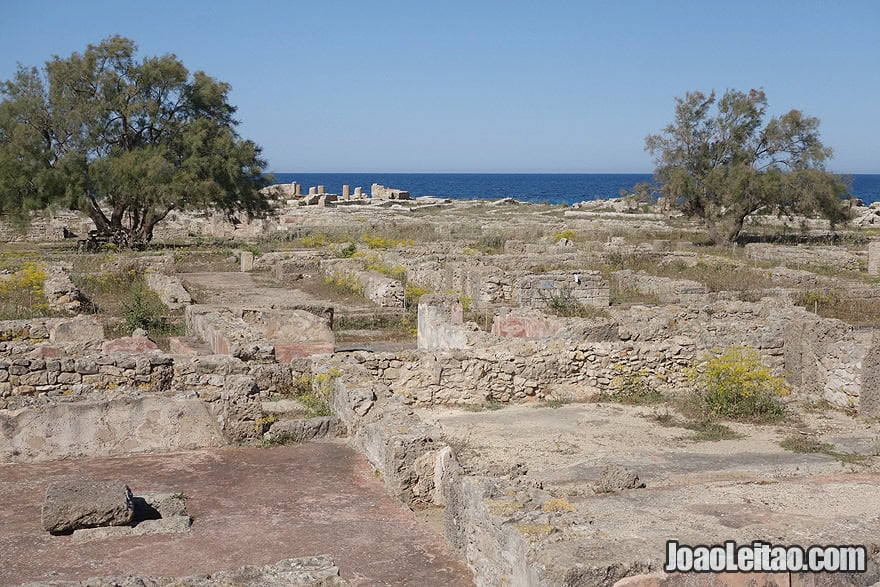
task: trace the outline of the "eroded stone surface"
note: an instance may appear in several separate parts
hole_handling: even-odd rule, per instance
[[[101,526],[120,526],[130,524],[134,518],[134,505],[131,492],[127,485],[119,481],[70,480],[49,484],[41,516],[43,529],[52,534],[63,534],[86,528],[93,528]]]

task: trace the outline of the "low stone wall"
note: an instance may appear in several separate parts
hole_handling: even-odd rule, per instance
[[[19,242],[23,241],[32,242],[63,241],[65,234],[75,233],[80,239],[86,238],[88,231],[95,228],[94,224],[88,217],[77,212],[69,211],[58,211],[52,213],[51,217],[39,213],[32,216],[29,223],[26,227],[20,228],[9,220],[7,216],[0,216],[0,242]]]
[[[161,392],[169,389],[172,372],[173,358],[165,355],[121,355],[99,355],[90,357],[49,359],[33,358],[18,358],[11,360],[0,360],[0,400],[14,396],[41,396],[50,397],[85,394],[99,389],[103,390],[131,386],[154,392]]]
[[[403,284],[399,280],[371,271],[363,270],[363,265],[358,259],[332,259],[321,261],[321,268],[325,275],[331,278],[342,279],[353,281],[362,290],[364,297],[382,307],[403,308],[405,297]]]
[[[410,404],[421,406],[442,405],[477,405],[489,402],[521,402],[536,398],[589,399],[604,391],[614,393],[634,378],[642,379],[665,391],[678,389],[685,379],[684,369],[692,364],[697,355],[693,341],[684,337],[677,337],[663,344],[635,344],[631,342],[597,342],[512,340],[489,347],[456,351],[411,352],[367,354],[355,353],[355,359],[362,362],[367,371]]]
[[[316,368],[317,376],[327,375],[328,371],[340,373],[340,377],[333,377],[331,401],[335,413],[349,431],[349,442],[366,457],[374,469],[379,472],[388,491],[410,508],[444,504],[440,490],[445,464],[451,456],[451,449],[443,442],[440,430],[423,422],[382,384],[378,384],[356,361],[338,360]]]
[[[751,259],[773,262],[781,262],[787,266],[824,266],[855,271],[861,270],[863,262],[861,257],[837,247],[807,246],[787,246],[762,243],[749,243],[744,246],[746,256]]]
[[[387,187],[374,183],[371,187],[371,198],[375,199],[392,200],[410,200],[410,195],[408,191]]]
[[[77,312],[82,308],[85,298],[72,282],[68,273],[72,268],[69,264],[61,265],[54,262],[46,266],[46,279],[43,285],[43,290],[50,309],[59,312]]]
[[[540,274],[524,275],[519,278],[515,290],[514,301],[524,308],[545,309],[559,303],[565,304],[570,303],[600,307],[607,307],[610,303],[610,290],[608,284],[598,271],[581,271],[559,272]]]
[[[659,302],[665,304],[678,304],[705,303],[709,301],[709,289],[703,284],[695,281],[654,276],[641,271],[623,270],[614,272],[612,278],[620,289],[634,291],[644,295],[656,296]]]
[[[329,319],[304,310],[293,310],[278,311],[255,309],[246,309],[241,312],[242,319],[250,326],[262,333],[274,347],[276,360],[280,363],[288,363],[292,360],[313,355],[332,353],[335,347],[335,336],[330,327]]]
[[[0,461],[28,461],[75,457],[100,456],[166,450],[180,450],[220,445],[257,438],[263,433],[261,399],[270,393],[289,389],[292,382],[312,369],[308,363],[299,362],[285,365],[247,363],[224,356],[178,357],[158,353],[144,355],[104,355],[56,360],[20,359],[0,363]]]
[[[232,356],[243,360],[252,361],[275,362],[275,347],[260,333],[251,328],[246,321],[227,309],[201,305],[189,305],[185,311],[186,330],[188,334],[196,336],[207,344],[214,353]]]

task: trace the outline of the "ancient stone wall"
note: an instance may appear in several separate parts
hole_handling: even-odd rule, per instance
[[[467,334],[463,326],[463,309],[461,304],[455,296],[435,294],[422,296],[418,306],[418,317],[417,340],[418,348],[422,350],[465,348],[469,346]]]
[[[162,302],[171,310],[177,310],[192,304],[192,299],[189,293],[183,286],[179,278],[172,275],[167,275],[160,273],[151,271],[144,274],[144,279],[147,286],[157,294]]]
[[[557,304],[577,304],[589,306],[604,307],[610,305],[610,288],[599,271],[586,270],[582,271],[556,272],[541,274],[523,275],[517,280],[514,292],[514,300],[520,307],[529,308],[547,309]]]
[[[710,298],[708,288],[703,284],[695,281],[654,276],[641,271],[623,270],[614,272],[612,278],[616,283],[617,287],[622,290],[632,290],[640,294],[656,296],[659,302],[665,304],[674,304],[706,303]]]
[[[142,355],[98,355],[58,359],[0,359],[0,462],[111,455],[158,450],[179,450],[216,446],[258,437],[262,432],[262,399],[272,392],[285,392],[296,379],[312,369],[304,361],[287,364],[253,364],[222,356],[178,357],[156,353]]]
[[[230,310],[202,305],[191,305],[186,307],[185,316],[187,333],[196,336],[206,343],[214,353],[232,356],[243,360],[271,362],[275,362],[275,349],[263,334],[250,327],[247,322]]]
[[[809,246],[787,246],[763,243],[750,243],[745,245],[746,256],[751,259],[776,263],[780,262],[787,266],[827,266],[849,270],[857,271],[862,267],[863,259],[859,256],[837,247]]]
[[[682,336],[661,344],[636,344],[624,341],[610,342],[543,341],[511,340],[493,347],[452,351],[384,353],[357,356],[369,372],[411,403],[424,406],[449,404],[453,405],[480,404],[490,401],[515,402],[536,398],[588,399],[603,391],[615,392],[635,378],[640,378],[664,390],[674,389],[684,378],[683,370],[696,358],[693,342]]]
[[[382,307],[402,308],[404,304],[404,287],[400,281],[373,271],[367,271],[363,269],[363,265],[358,259],[330,259],[321,261],[321,269],[328,277],[353,281],[363,292],[363,296]]]
[[[410,200],[410,195],[408,191],[387,187],[374,183],[371,187],[371,196],[373,199],[392,200]]]
[[[0,215],[0,242],[17,242],[21,241],[32,242],[61,241],[65,238],[65,233],[69,239],[75,235],[81,239],[85,238],[90,230],[94,230],[94,223],[87,217],[76,212],[68,211],[58,211],[50,217],[43,214],[35,214],[27,226],[19,227],[9,221],[8,217]]]

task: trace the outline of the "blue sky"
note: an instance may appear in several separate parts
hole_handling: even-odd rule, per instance
[[[822,120],[822,138],[836,152],[830,168],[841,173],[880,173],[880,1],[743,1],[722,3],[661,1],[554,2],[484,1],[367,1],[209,2],[183,0],[62,2],[2,0],[3,32],[0,36],[0,79],[10,79],[17,64],[40,65],[54,54],[66,56],[115,33],[135,39],[143,55],[176,53],[191,71],[200,69],[232,85],[242,135],[259,143],[275,172],[647,172],[653,168],[643,138],[672,121],[674,98],[692,90],[765,88],[773,114],[797,108]]]

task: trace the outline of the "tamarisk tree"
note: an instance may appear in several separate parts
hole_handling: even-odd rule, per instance
[[[819,120],[794,110],[764,122],[768,103],[763,91],[754,89],[747,93],[728,89],[717,101],[714,92],[707,96],[699,92],[687,93],[684,98],[676,98],[675,120],[660,133],[646,137],[646,148],[656,160],[655,176],[660,184],[663,195],[690,215],[703,219],[713,244],[732,245],[740,233],[747,216],[763,209],[791,217],[795,214],[821,214],[834,225],[849,219],[842,199],[847,196],[847,187],[840,177],[825,171],[824,164],[833,152],[819,141]]]
[[[25,220],[31,211],[61,206],[87,213],[102,234],[123,232],[130,242],[151,241],[155,225],[173,210],[208,208],[223,211],[231,218],[242,211],[258,217],[270,210],[268,201],[258,191],[266,185],[259,146],[237,136],[235,110],[228,100],[230,86],[199,71],[191,74],[174,54],[137,60],[135,42],[116,35],[67,58],[54,57],[41,69],[20,67],[14,78],[0,84],[0,212]]]

